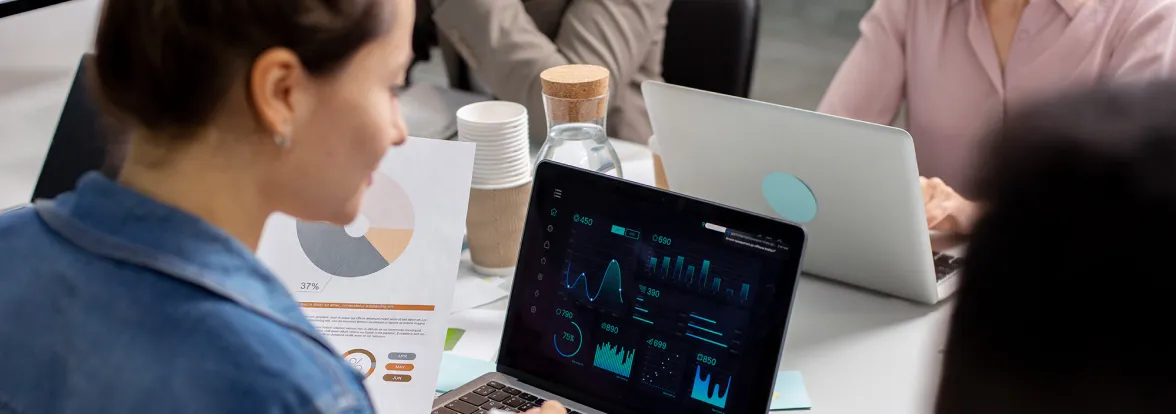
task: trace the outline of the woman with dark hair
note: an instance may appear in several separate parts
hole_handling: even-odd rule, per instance
[[[0,289],[0,356],[0,413],[360,413],[373,411],[361,379],[339,358],[305,318],[293,298],[253,254],[266,218],[277,210],[308,220],[347,223],[356,215],[370,176],[387,149],[406,138],[393,90],[404,80],[414,13],[412,1],[348,0],[105,0],[97,34],[90,83],[104,110],[132,131],[120,174],[114,181],[94,172],[83,177],[72,192],[0,218],[0,273],[7,288]]]
[[[254,255],[266,217],[278,211],[306,220],[346,224],[354,219],[373,173],[389,147],[403,143],[406,134],[394,90],[403,84],[411,58],[412,0],[105,0],[96,41],[91,83],[107,112],[132,131],[120,174],[113,180],[93,171],[81,179],[73,192],[0,217],[0,320],[0,413],[366,413],[374,411],[359,375],[339,358],[303,315],[298,304]]]
[[[986,204],[986,211],[975,227],[951,325],[937,409],[940,414],[999,413],[1169,413],[1176,409],[1176,354],[1167,335],[1173,316],[1172,293],[1176,291],[1176,278],[1165,258],[1173,251],[1172,234],[1176,232],[1176,105],[1176,81],[1070,94],[1015,114],[996,134],[982,163],[976,193]]]

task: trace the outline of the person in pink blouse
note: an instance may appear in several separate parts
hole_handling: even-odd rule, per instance
[[[990,128],[1000,123],[1009,111],[1063,90],[1105,81],[1132,81],[1171,76],[1176,68],[1176,0],[878,0],[860,22],[861,36],[838,71],[819,106],[818,112],[882,124],[892,124],[905,102],[907,128],[913,138],[922,178],[929,229],[968,233],[979,208],[968,197],[972,169],[984,167],[971,164],[974,148]]]

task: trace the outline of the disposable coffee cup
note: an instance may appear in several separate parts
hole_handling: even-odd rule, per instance
[[[528,161],[529,158],[520,158],[520,159],[508,162],[496,161],[495,162],[475,160],[474,169],[476,175],[500,173],[517,169],[523,167],[533,167]]]
[[[471,184],[472,188],[485,189],[497,189],[508,188],[525,184],[532,181],[532,177],[530,169],[521,170],[517,169],[513,171],[506,171],[491,173],[486,173],[475,175],[472,179]]]
[[[487,143],[483,143],[473,142],[478,145],[475,151],[475,155],[481,155],[483,158],[488,157],[513,157],[519,154],[529,154],[529,146],[524,137],[519,137],[513,142]],[[463,140],[463,142],[472,142]]]
[[[462,139],[473,142],[497,142],[505,140],[510,140],[520,135],[526,136],[528,130],[525,125],[520,127],[515,127],[499,132],[478,132],[463,130],[459,133]]]
[[[514,120],[509,120],[501,122],[472,122],[458,121],[458,125],[463,126],[466,130],[474,132],[492,132],[529,125],[527,119],[522,118]]]
[[[479,160],[475,160],[474,167],[475,175],[482,175],[488,173],[492,174],[502,172],[514,170],[521,167],[530,167],[529,157],[520,157],[510,160],[483,161]]]
[[[664,166],[663,161],[660,155],[660,146],[658,141],[656,135],[652,135],[648,141],[648,146],[652,154],[653,167],[654,171],[655,186],[659,188],[667,190],[669,189],[668,182]]]
[[[494,161],[494,160],[507,161],[512,161],[521,158],[530,158],[529,146],[524,141],[519,143],[499,144],[477,144],[475,155],[477,160]]]
[[[503,185],[509,183],[516,183],[522,180],[527,180],[531,178],[530,169],[529,165],[523,166],[497,167],[486,167],[476,171],[472,180],[475,185]]]
[[[459,109],[456,114],[459,126],[464,125],[468,127],[497,127],[527,122],[527,113],[525,107],[516,103],[504,101],[485,101],[467,105]]]
[[[499,153],[488,153],[481,156],[475,155],[474,169],[476,174],[480,171],[531,164],[529,154],[521,151],[511,151]]]
[[[469,213],[467,217],[467,230],[472,264],[478,273],[495,276],[512,276],[517,263],[527,207],[532,183],[528,181],[521,184],[503,188],[471,188]]]
[[[520,157],[529,156],[529,146],[524,142],[520,143],[502,144],[478,144],[478,148],[475,151],[475,155],[480,159],[484,159],[488,160],[492,159],[515,158]]]
[[[521,128],[525,128],[529,125],[525,122],[523,122],[488,125],[481,124],[475,125],[459,122],[458,125],[462,130],[468,133],[479,134],[503,134],[509,131],[517,130]]]
[[[475,158],[474,166],[475,170],[480,170],[499,169],[507,167],[515,167],[521,165],[530,165],[530,158],[525,154],[519,154],[511,157],[499,157]]]
[[[524,153],[529,154],[529,145],[526,141],[525,137],[519,136],[510,141],[498,142],[477,142],[460,139],[463,142],[471,142],[477,145],[475,152],[476,155],[491,156],[508,156],[512,157],[519,153]]]
[[[488,180],[494,180],[505,181],[513,179],[517,179],[520,175],[526,175],[530,169],[530,165],[526,164],[517,165],[492,166],[488,166],[477,168],[474,173]]]
[[[467,227],[470,253],[475,270],[482,274],[510,276],[516,265],[532,180],[528,135],[528,120],[526,108],[516,103],[499,101],[468,104],[457,111],[458,140],[476,144]]]
[[[521,178],[515,181],[511,182],[495,184],[476,184],[471,186],[471,189],[486,190],[500,190],[509,189],[533,183],[529,177]]]

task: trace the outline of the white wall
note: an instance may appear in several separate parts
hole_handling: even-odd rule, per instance
[[[58,5],[0,19],[0,209],[28,201],[33,189],[67,95],[79,59],[86,51],[91,50],[102,0],[75,0]]]

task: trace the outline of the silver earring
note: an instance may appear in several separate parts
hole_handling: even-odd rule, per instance
[[[286,149],[291,146],[291,142],[289,138],[282,134],[276,133],[273,137],[275,144],[279,146],[282,149]]]

